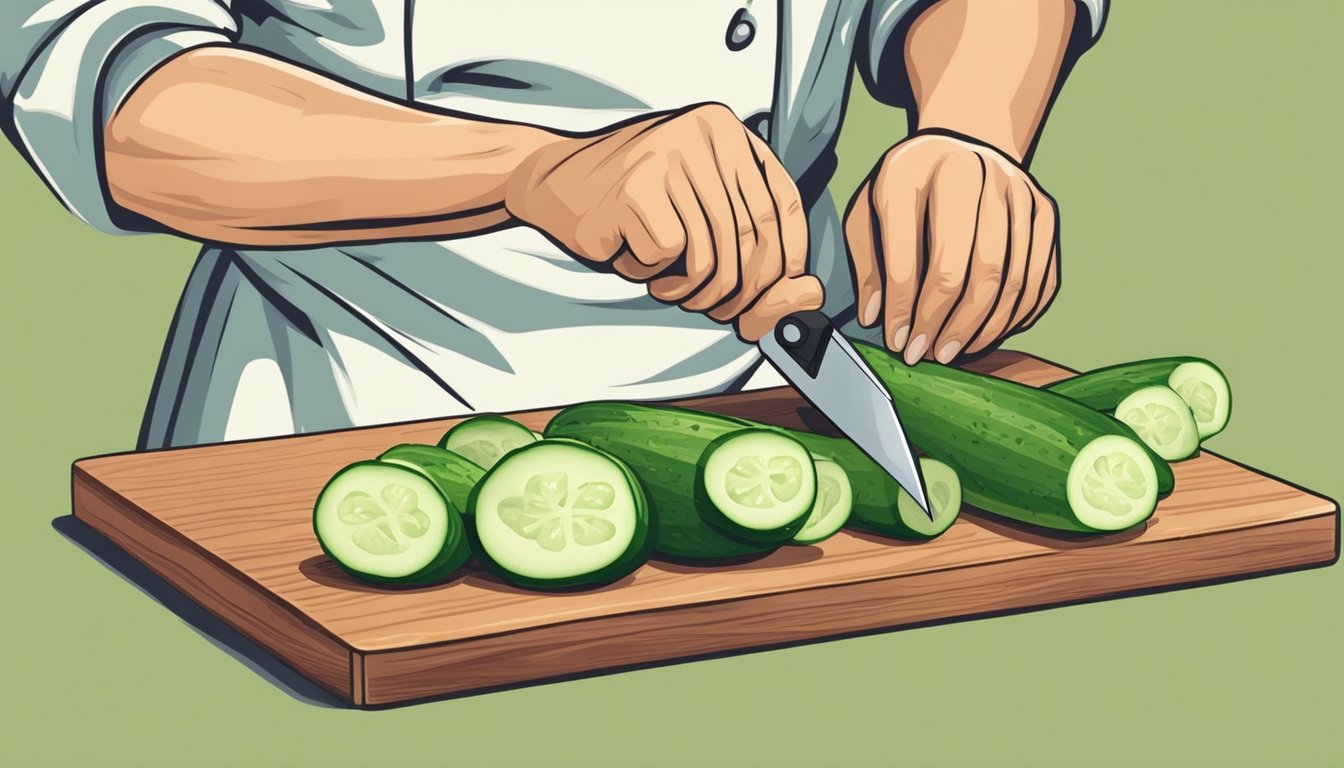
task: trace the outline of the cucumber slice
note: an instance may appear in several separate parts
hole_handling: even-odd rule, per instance
[[[510,452],[488,472],[471,494],[470,505],[483,558],[488,568],[515,585],[541,589],[601,585],[626,576],[646,560],[652,545],[649,512],[642,487],[627,467],[612,455],[574,440],[546,439]]]
[[[1202,440],[1223,431],[1230,419],[1231,395],[1228,381],[1218,369],[1206,361],[1194,361],[1181,364],[1174,368],[1168,378],[1168,384],[1187,404],[1193,413]]]
[[[802,445],[775,430],[749,428],[726,434],[712,442],[701,458],[698,486],[707,494],[708,502],[721,514],[710,517],[709,522],[730,534],[751,540],[772,541],[788,540],[803,526],[816,494],[816,472],[810,455]],[[800,525],[785,537],[779,533],[800,521]]]
[[[356,578],[373,583],[420,585],[441,581],[466,562],[470,555],[460,514],[426,476],[407,468],[368,460],[350,465],[337,472],[320,493],[314,508],[313,529],[323,550],[333,561]]]
[[[602,449],[623,461],[634,471],[646,491],[657,525],[655,551],[665,557],[688,561],[707,561],[760,555],[791,539],[804,525],[813,500],[799,487],[795,520],[777,531],[758,531],[733,523],[714,503],[706,489],[703,469],[715,441],[751,426],[739,420],[672,406],[610,402],[591,402],[570,406],[554,416],[546,428],[546,436],[576,439]],[[800,444],[777,451],[773,447],[761,450],[762,456],[799,451],[798,456],[808,456]],[[771,429],[771,446],[794,441],[777,429]],[[737,477],[734,488],[740,494],[751,482]],[[721,495],[727,495],[726,475],[718,479]],[[805,475],[815,473],[808,460]]]
[[[1124,363],[1095,370],[1049,385],[1049,389],[1098,410],[1106,412],[1114,411],[1120,401],[1131,393],[1146,386],[1168,385],[1185,401],[1192,411],[1202,440],[1221,432],[1227,425],[1231,412],[1231,390],[1226,376],[1210,361],[1195,357],[1168,357]]]
[[[848,474],[835,462],[820,456],[812,456],[817,477],[817,488],[815,500],[803,527],[792,539],[792,543],[801,544],[817,543],[830,537],[839,531],[850,517],[853,507],[853,493]]]
[[[919,460],[925,483],[926,492],[933,512],[932,520],[906,490],[897,486],[897,516],[886,526],[871,525],[871,516],[863,523],[871,530],[904,538],[934,538],[946,531],[959,516],[962,499],[961,483],[956,471],[943,462],[922,456]]]
[[[440,447],[458,454],[487,470],[492,468],[506,453],[537,441],[536,433],[511,419],[495,414],[482,414],[468,419],[456,425],[446,432],[440,442]]]
[[[1186,459],[1198,452],[1200,436],[1194,415],[1184,399],[1169,387],[1159,385],[1139,389],[1124,398],[1116,407],[1115,416],[1132,428],[1137,436],[1164,460],[1175,461]]]
[[[1105,435],[1092,440],[1078,454],[1068,472],[1067,491],[1069,504],[1078,521],[1090,528],[1101,531],[1114,531],[1129,527],[1150,516],[1157,500],[1157,477],[1152,463],[1144,449],[1129,438],[1113,435]]]
[[[481,467],[460,455],[436,446],[415,444],[401,444],[392,447],[378,457],[378,461],[407,467],[425,475],[456,508],[464,513],[468,507],[468,498],[471,491],[483,476],[485,471]]]

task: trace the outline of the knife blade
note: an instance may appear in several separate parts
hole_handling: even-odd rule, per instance
[[[760,338],[758,345],[763,354],[804,397],[905,489],[932,520],[932,515],[921,471],[894,404],[885,386],[824,313],[817,311],[791,313],[779,320],[773,331]]]

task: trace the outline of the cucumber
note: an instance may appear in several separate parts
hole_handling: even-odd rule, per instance
[[[1124,398],[1139,389],[1155,385],[1166,385],[1176,392],[1193,412],[1201,441],[1222,431],[1229,421],[1231,412],[1231,390],[1226,376],[1210,361],[1195,357],[1168,357],[1121,364],[1095,370],[1049,385],[1048,389],[1102,411],[1112,412]]]
[[[682,408],[610,402],[596,402],[570,406],[554,416],[545,432],[547,438],[565,437],[587,442],[627,462],[645,487],[658,527],[654,550],[664,556],[689,560],[730,558],[767,552],[794,537],[806,522],[815,497],[816,475],[812,460],[801,444],[778,430],[747,427],[737,420]]]
[[[469,507],[474,518],[482,559],[488,569],[514,585],[538,589],[600,586],[628,575],[647,560],[652,543],[650,514],[643,488],[627,466],[612,456],[589,445],[569,440],[546,438],[510,452],[491,468],[471,492]]]
[[[471,491],[484,475],[484,469],[460,455],[436,446],[416,444],[399,444],[389,449],[378,457],[379,461],[404,466],[422,473],[436,485],[442,494],[452,502],[456,508],[464,513],[468,510],[468,498]]]
[[[853,508],[854,496],[848,474],[838,463],[814,454],[813,459],[817,477],[816,498],[803,526],[790,542],[796,544],[811,544],[825,540],[839,531],[850,518]]]
[[[1130,426],[1146,445],[1166,461],[1177,461],[1189,458],[1198,452],[1200,443],[1199,431],[1192,412],[1184,400],[1172,389],[1162,384],[1136,390],[1122,400],[1115,408],[1115,417]]]
[[[313,527],[321,548],[339,566],[358,579],[375,584],[418,586],[443,581],[467,561],[471,554],[460,513],[427,477],[408,468],[370,460],[349,465],[335,474],[320,493],[314,508]]]
[[[458,454],[485,469],[489,469],[510,451],[535,442],[538,438],[536,433],[511,419],[495,414],[482,414],[470,418],[456,425],[447,431],[440,441],[439,447]]]
[[[919,459],[933,513],[932,520],[890,475],[848,439],[804,432],[790,432],[813,453],[831,459],[845,469],[853,489],[854,505],[848,527],[905,539],[931,539],[943,533],[959,516],[962,496],[961,483],[955,471],[945,463],[923,457]]]
[[[1082,532],[1115,531],[1137,525],[1152,515],[1159,495],[1159,466],[1171,469],[1149,451],[1127,426],[1102,413],[1056,393],[929,362],[908,366],[882,348],[856,341],[855,347],[892,394],[911,442],[929,456],[948,464],[960,477],[965,500],[986,512],[1053,529]]]

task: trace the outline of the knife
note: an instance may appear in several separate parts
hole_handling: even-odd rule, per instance
[[[847,437],[897,481],[932,519],[923,477],[889,392],[872,370],[824,313],[812,310],[788,314],[778,321],[773,330],[757,342],[762,353],[797,390]]]

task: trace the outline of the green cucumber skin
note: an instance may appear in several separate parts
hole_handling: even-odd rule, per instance
[[[313,522],[314,534],[324,554],[344,571],[360,581],[381,586],[411,588],[434,585],[445,581],[466,564],[473,554],[460,510],[446,497],[448,531],[443,549],[429,564],[417,571],[402,577],[391,578],[362,572],[347,565],[332,553],[317,532],[317,504],[314,505]],[[343,468],[333,475],[316,498],[320,501],[327,488],[339,475],[352,468],[360,466],[383,466],[379,461],[360,461]],[[438,486],[431,481],[431,485]]]
[[[1226,383],[1227,377],[1220,368],[1207,359],[1190,356],[1174,356],[1118,364],[1094,370],[1051,384],[1046,387],[1101,411],[1113,412],[1122,400],[1135,391],[1144,387],[1156,385],[1171,386],[1170,379],[1175,369],[1185,364],[1199,364],[1209,367]],[[1201,434],[1201,443],[1224,429],[1231,416],[1233,403],[1231,389],[1227,386],[1226,419],[1209,434]]]
[[[897,507],[901,487],[891,476],[849,439],[792,430],[790,434],[804,444],[810,452],[832,460],[841,466],[849,477],[853,499],[852,511],[846,527],[878,533],[889,537],[912,540],[928,540],[942,534],[929,535],[910,528],[902,519]]]
[[[565,437],[582,441],[610,453],[628,464],[645,488],[658,528],[653,550],[658,554],[684,560],[715,560],[767,553],[783,542],[751,541],[728,533],[705,520],[722,515],[709,504],[711,515],[701,514],[707,503],[700,478],[701,460],[710,444],[721,436],[746,428],[738,420],[670,406],[651,406],[614,402],[591,402],[568,407],[553,417],[545,431],[546,438]],[[785,539],[795,534],[806,520],[805,514],[800,522]]]
[[[604,567],[589,573],[560,579],[540,579],[516,574],[498,564],[482,546],[477,545],[478,559],[486,569],[508,583],[521,587],[540,590],[570,590],[600,587],[625,577],[648,561],[656,536],[658,521],[651,515],[647,496],[639,480],[625,463],[609,453],[583,442],[560,438],[548,438],[513,450],[498,462],[473,489],[468,502],[471,517],[475,515],[479,489],[492,472],[497,471],[510,460],[525,457],[527,451],[546,444],[564,443],[577,449],[597,453],[614,462],[620,469],[632,489],[635,503],[636,530],[630,544],[621,557]]]
[[[1039,526],[1074,532],[1096,532],[1076,518],[1068,502],[1067,480],[1073,460],[1084,446],[1102,435],[1118,435],[1145,446],[1125,424],[1060,394],[926,361],[910,367],[883,349],[857,340],[854,345],[892,395],[910,441],[928,455],[951,466],[961,478],[964,501],[984,511]],[[1165,462],[1154,460],[1160,479],[1163,467],[1171,473]]]
[[[1167,386],[1170,375],[1179,366],[1188,363],[1203,363],[1222,375],[1222,371],[1208,360],[1196,357],[1181,356],[1153,359],[1119,364],[1097,369],[1050,384],[1046,388],[1100,411],[1113,411],[1123,399],[1133,392],[1144,387],[1156,385]]]
[[[457,454],[437,446],[416,444],[399,444],[389,449],[378,457],[379,461],[397,460],[416,465],[444,495],[454,503],[458,510],[467,511],[470,492],[486,473],[484,469]]]
[[[443,434],[436,446],[442,449],[452,451],[448,447],[450,437],[463,428],[477,428],[482,422],[493,422],[505,424],[515,427],[523,432],[535,435],[534,431],[509,417],[493,413],[480,413],[472,416],[454,425]]]

